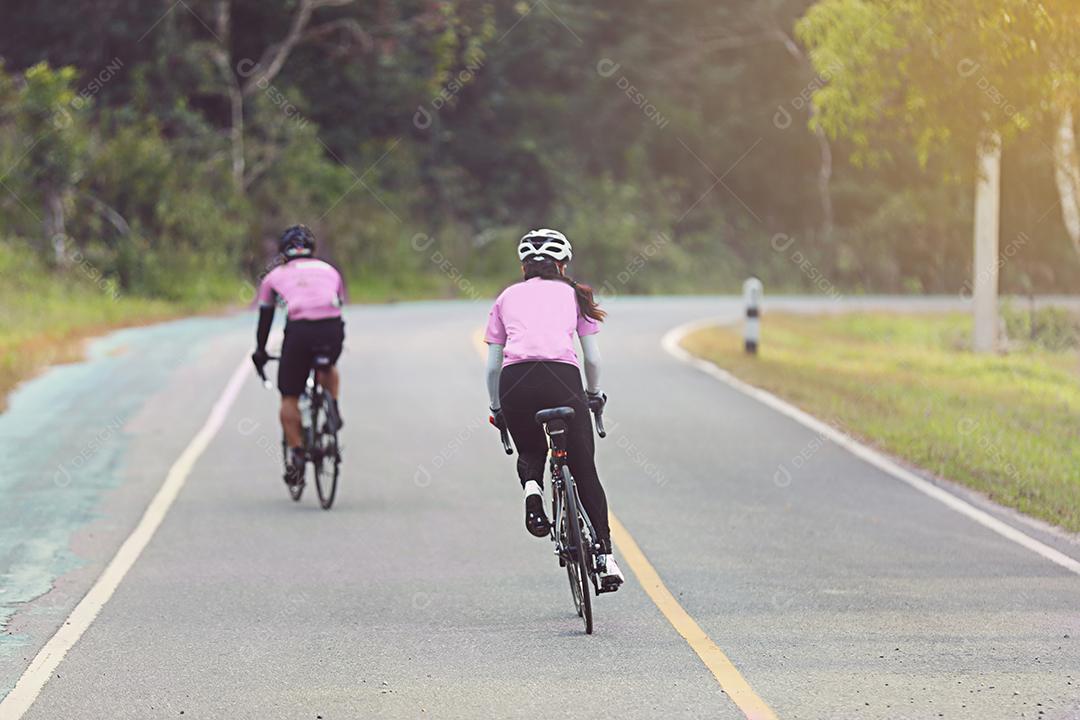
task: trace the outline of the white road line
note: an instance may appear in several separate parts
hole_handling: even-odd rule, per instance
[[[768,392],[744,382],[712,363],[696,357],[681,347],[682,340],[689,334],[702,328],[719,324],[721,320],[711,319],[684,324],[669,331],[661,341],[662,346],[669,354],[798,422],[850,452],[869,464],[905,483],[1007,539],[1080,576],[1080,562],[1073,558],[1041,542],[938,486],[905,469],[889,458],[852,438],[844,433]]]
[[[148,506],[140,521],[86,595],[81,600],[61,627],[39,652],[22,675],[14,688],[0,703],[0,717],[4,720],[18,720],[31,706],[62,660],[93,622],[152,538],[178,495],[194,465],[221,427],[251,369],[246,357],[232,375],[222,394],[213,407],[205,423],[171,467],[162,486]]]

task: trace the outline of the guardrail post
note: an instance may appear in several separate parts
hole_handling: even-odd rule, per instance
[[[746,318],[744,328],[744,344],[745,352],[752,355],[757,355],[760,338],[760,310],[763,293],[763,283],[755,277],[751,277],[744,282],[743,289],[743,294],[746,311]]]

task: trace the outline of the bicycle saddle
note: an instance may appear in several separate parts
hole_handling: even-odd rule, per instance
[[[536,413],[535,418],[537,423],[541,425],[545,424],[553,420],[560,419],[569,419],[574,417],[575,411],[573,408],[564,406],[542,410]]]

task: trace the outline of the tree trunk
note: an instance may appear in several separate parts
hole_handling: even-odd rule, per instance
[[[218,45],[212,52],[212,59],[217,66],[225,85],[230,107],[230,125],[228,134],[231,154],[231,172],[235,185],[241,193],[244,189],[245,157],[244,146],[244,94],[232,64],[232,56],[230,44],[231,28],[231,0],[218,0],[215,21]]]
[[[825,238],[831,238],[835,226],[833,202],[831,194],[831,180],[833,165],[831,146],[824,130],[818,126],[814,132],[819,148],[819,163],[817,187],[822,218],[822,232]],[[769,31],[769,36],[777,38],[783,45],[791,57],[813,74],[815,69],[807,56],[791,36],[777,25],[773,25]],[[812,102],[808,104],[811,122],[818,111]]]
[[[51,245],[54,256],[54,262],[57,267],[66,267],[69,263],[67,247],[66,222],[64,204],[65,199],[63,190],[53,187],[45,188],[44,197],[44,209],[43,228],[47,245]]]
[[[978,147],[978,172],[975,205],[973,286],[974,324],[973,350],[980,353],[989,353],[997,351],[999,330],[998,311],[1000,205],[1001,140],[999,133],[995,133]]]
[[[242,83],[237,74],[238,68],[234,68],[231,44],[231,0],[217,0],[215,27],[218,43],[211,55],[224,81],[230,106],[230,126],[228,134],[231,152],[231,174],[238,190],[242,195],[256,178],[257,174],[247,174],[245,154],[245,122],[244,118],[245,98],[266,88],[283,68],[294,48],[308,37],[319,37],[323,31],[343,28],[357,36],[366,38],[366,33],[354,20],[346,18],[322,24],[310,29],[310,35],[305,36],[313,11],[325,7],[337,7],[352,4],[355,0],[300,0],[284,39],[266,49],[261,58],[243,73],[245,79]],[[266,167],[256,167],[260,173]],[[241,60],[241,65],[251,61]]]
[[[293,49],[304,40],[304,36],[313,12],[322,7],[338,7],[352,4],[355,0],[300,0],[285,38],[280,42],[268,48],[255,66],[255,72],[248,77],[242,87],[244,95],[251,94],[255,89],[264,87],[274,79],[284,66]],[[362,34],[362,31],[355,22],[346,24]],[[319,27],[329,27],[336,24],[332,22],[316,28],[315,36]]]
[[[1071,106],[1066,106],[1060,114],[1054,145],[1055,179],[1060,200],[1063,222],[1076,253],[1080,256],[1080,157],[1077,152],[1073,113]]]
[[[816,127],[815,134],[819,147],[819,167],[817,185],[822,217],[822,232],[827,241],[832,236],[835,224],[833,204],[831,194],[831,180],[833,163],[832,158],[831,146],[825,131],[820,127]],[[811,118],[817,112],[812,103],[810,108]]]
[[[244,143],[245,130],[244,125],[244,98],[234,78],[233,85],[229,87],[229,96],[231,112],[231,124],[229,134],[232,158],[232,175],[237,187],[242,191],[246,189],[245,177],[246,167]]]

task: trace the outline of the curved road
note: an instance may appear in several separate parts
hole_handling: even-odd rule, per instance
[[[349,308],[343,387],[345,475],[336,508],[324,514],[310,497],[291,504],[280,481],[276,398],[249,376],[159,528],[96,619],[55,670],[25,718],[212,718],[741,717],[745,715],[633,576],[621,592],[598,598],[596,635],[583,636],[550,544],[525,534],[513,467],[486,421],[481,361],[473,337],[487,316],[485,303],[419,303]],[[738,318],[733,299],[614,300],[604,342],[609,438],[599,443],[600,466],[614,511],[677,601],[778,718],[1080,718],[1080,577],[1007,540],[815,435],[811,430],[664,353],[659,340],[674,325],[705,317]],[[0,423],[0,697],[6,695],[130,534],[174,462],[198,431],[252,342],[253,316],[190,320],[116,333],[93,344],[88,362],[53,369],[17,391]],[[970,501],[1076,559],[1076,543],[965,495]],[[809,311],[838,303],[793,300],[769,305]],[[789,481],[776,482],[778,466],[803,457]],[[912,309],[944,307],[950,302],[910,301]]]

